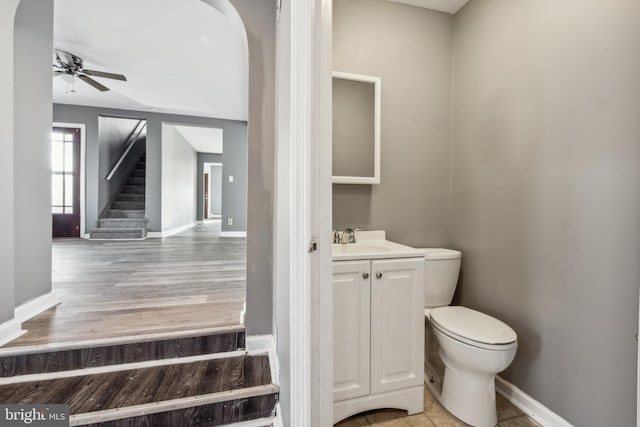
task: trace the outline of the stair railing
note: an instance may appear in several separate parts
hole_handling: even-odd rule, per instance
[[[147,125],[146,120],[141,120],[138,124],[125,143],[127,144],[127,148],[113,167],[108,175],[105,180],[110,181],[122,163],[137,141],[141,133],[145,130]]]

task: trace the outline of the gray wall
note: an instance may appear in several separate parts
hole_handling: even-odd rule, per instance
[[[222,184],[222,231],[247,231],[247,180],[248,176],[247,165],[247,150],[246,133],[239,133],[234,134],[223,134],[224,142],[223,154],[198,153],[197,219],[202,221],[204,207],[202,198],[203,186],[204,163],[223,163],[222,170],[223,175]],[[227,218],[233,218],[233,225],[227,225]],[[233,176],[234,181],[230,183],[228,177]]]
[[[22,0],[17,11],[15,23],[15,33],[14,92],[22,94],[14,100],[14,162],[17,166],[14,171],[15,187],[15,202],[13,206],[15,217],[13,227],[17,232],[15,240],[15,306],[51,291],[51,239],[52,231],[51,208],[51,143],[52,97],[51,54],[53,47],[53,0]]]
[[[248,165],[247,246],[247,334],[252,335],[270,334],[273,330],[273,255],[275,139],[275,68],[276,0],[229,0],[240,15],[246,28],[249,48],[249,109],[248,132]]]
[[[0,84],[0,198],[6,206],[14,206],[15,197],[14,184],[14,79],[14,63],[0,67],[0,80],[9,84]],[[13,208],[0,209],[0,262],[0,294],[4,296],[0,300],[0,322],[3,323],[13,318],[15,302],[15,254],[14,241],[15,231],[13,226],[15,217]],[[0,3],[0,54],[9,59],[14,58],[14,28],[15,14],[18,4],[18,0],[11,0]]]
[[[195,223],[196,215],[196,185],[198,164],[197,159],[197,154],[187,140],[172,126],[163,124],[162,129],[162,214],[161,218],[162,232]]]
[[[99,147],[99,180],[98,209],[99,215],[103,212],[125,184],[132,170],[145,150],[145,138],[140,137],[121,164],[111,180],[106,180],[106,178],[127,148],[126,142],[138,125],[140,120],[109,117],[99,117],[98,143]]]
[[[334,0],[333,23],[333,70],[381,77],[381,185],[333,185],[333,224],[336,229],[357,226],[367,229],[384,229],[391,240],[415,246],[439,246],[448,244],[449,214],[449,193],[451,82],[451,62],[453,19],[451,15],[382,0]]]
[[[518,354],[504,377],[575,426],[635,426],[638,301],[640,273],[640,81],[640,1],[472,0],[455,19],[455,70],[451,246],[463,252],[463,269],[458,302],[501,318],[515,329],[519,338]]]
[[[125,117],[147,120],[146,151],[147,155],[146,180],[146,214],[149,220],[149,231],[161,231],[161,190],[162,140],[162,123],[194,125],[209,127],[222,127],[224,135],[240,135],[237,140],[242,140],[242,135],[246,135],[247,127],[246,122],[218,119],[145,112],[58,104],[54,104],[53,117],[55,122],[84,123],[86,127],[86,222],[87,230],[96,227],[98,216],[100,212],[99,207],[98,195],[99,181],[104,180],[106,176],[101,176],[99,166],[98,125],[100,116]]]

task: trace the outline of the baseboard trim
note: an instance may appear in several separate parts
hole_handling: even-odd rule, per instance
[[[273,416],[269,418],[263,418],[252,420],[235,423],[226,425],[226,427],[268,427],[275,424],[274,423],[275,420]]]
[[[26,333],[28,331],[22,329],[22,323],[28,320],[46,310],[60,303],[60,301],[53,290],[47,294],[35,298],[15,308],[14,313],[14,318],[5,322],[0,325],[0,346],[4,345]]]
[[[47,294],[35,298],[15,308],[15,320],[21,323],[26,321],[48,309],[60,303],[60,299],[56,296],[55,291],[52,291]]]
[[[191,228],[197,225],[197,222],[192,222],[192,223],[171,229],[160,232],[148,231],[147,234],[147,238],[162,238],[170,236],[181,232]]]
[[[220,233],[220,237],[242,237],[246,238],[247,234],[246,231],[221,231]]]
[[[21,323],[15,319],[10,320],[0,324],[0,347],[19,337],[28,331],[21,329]]]
[[[532,419],[544,427],[574,427],[570,423],[512,384],[499,376],[496,376],[496,391],[521,410]]]

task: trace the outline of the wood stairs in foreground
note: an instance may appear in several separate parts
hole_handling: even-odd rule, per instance
[[[67,404],[70,408],[70,425],[127,427],[134,426],[174,427],[203,426],[218,426],[259,419],[256,425],[272,425],[278,398],[278,387],[273,384],[268,354],[250,354],[244,350],[244,330],[212,334],[94,346],[59,347],[54,350],[40,347],[0,347],[0,402],[20,404]]]
[[[90,239],[142,239],[146,237],[148,220],[145,217],[146,159],[146,154],[143,154],[136,166],[132,171],[126,183],[107,209],[103,213],[98,221],[98,228],[93,229],[90,233]]]

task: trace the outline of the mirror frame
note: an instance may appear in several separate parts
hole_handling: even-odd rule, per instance
[[[345,80],[349,80],[372,83],[374,86],[374,174],[372,177],[344,176],[332,176],[332,184],[380,184],[380,146],[381,134],[380,130],[381,116],[381,78],[373,76],[333,71],[332,78],[337,78]]]

